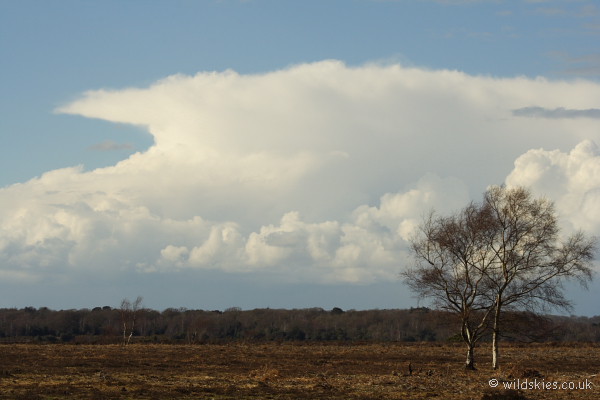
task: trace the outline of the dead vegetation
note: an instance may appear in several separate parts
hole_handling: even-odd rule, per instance
[[[477,371],[467,371],[462,368],[463,348],[457,345],[423,344],[364,344],[233,343],[224,345],[161,345],[135,344],[125,347],[117,345],[6,345],[0,347],[0,398],[5,399],[257,399],[461,399],[491,400],[512,399],[596,399],[600,397],[600,358],[597,345],[555,346],[541,345],[506,348],[503,354],[506,362],[501,370],[493,371],[490,366],[491,358],[480,358]],[[550,381],[591,381],[595,386],[588,390],[504,390],[501,386],[491,389],[488,382],[493,378],[503,381],[530,379]]]

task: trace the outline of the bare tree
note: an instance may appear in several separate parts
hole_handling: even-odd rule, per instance
[[[132,304],[127,298],[123,299],[120,306],[121,320],[123,331],[123,345],[125,346],[129,344],[133,334],[135,326],[136,318],[138,310],[140,310],[143,299],[141,296],[138,296]]]
[[[471,204],[455,215],[448,217],[437,216],[432,212],[420,227],[420,233],[411,241],[415,264],[402,273],[409,288],[420,297],[432,299],[435,306],[441,309],[448,310],[458,315],[461,323],[461,336],[467,347],[466,369],[475,369],[475,346],[486,330],[490,314],[493,308],[493,299],[481,292],[490,288],[486,280],[495,256],[488,244],[494,232],[489,229],[494,226],[490,220],[492,216],[490,209]]]
[[[562,284],[564,279],[576,279],[585,287],[587,282],[592,279],[592,265],[596,244],[595,239],[586,237],[582,232],[578,232],[562,241],[559,236],[559,229],[553,203],[545,198],[534,198],[529,190],[521,187],[510,188],[495,186],[486,190],[483,206],[491,210],[494,234],[489,244],[495,255],[495,262],[491,268],[486,269],[490,289],[486,293],[492,295],[494,307],[492,338],[492,367],[497,370],[499,363],[499,342],[503,308],[538,312],[553,309],[571,310],[572,305],[565,295]]]
[[[470,359],[475,344],[484,333],[491,318],[492,330],[492,367],[497,370],[499,363],[499,341],[504,310],[519,310],[537,313],[554,309],[570,310],[573,306],[564,294],[563,282],[567,279],[575,279],[585,287],[592,276],[592,265],[596,248],[596,240],[579,231],[565,239],[561,238],[553,202],[543,198],[534,198],[529,190],[521,187],[510,188],[494,186],[487,189],[482,203],[470,205],[455,215],[444,218],[431,214],[421,227],[421,234],[411,242],[416,263],[403,274],[409,287],[421,297],[431,298],[437,307],[458,313],[462,322],[461,334],[468,347],[467,367],[472,368],[475,362]]]

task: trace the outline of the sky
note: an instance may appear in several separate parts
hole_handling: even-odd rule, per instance
[[[46,306],[61,309],[119,305],[121,298],[143,296],[145,306],[153,308],[182,307],[203,309],[340,307],[344,309],[405,308],[427,304],[408,291],[398,274],[412,261],[408,242],[426,213],[433,209],[446,215],[481,197],[488,185],[522,185],[554,201],[563,234],[581,229],[590,235],[600,235],[600,4],[586,0],[342,0],[70,1],[0,0],[0,307]],[[586,291],[567,282],[565,289],[575,304],[574,315],[599,315],[600,284],[597,278]]]

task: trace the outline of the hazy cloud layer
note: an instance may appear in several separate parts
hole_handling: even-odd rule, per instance
[[[598,118],[519,118],[534,103],[543,112],[595,112],[600,85],[588,81],[565,82],[523,78],[499,79],[449,71],[374,65],[351,68],[337,61],[323,61],[258,75],[240,75],[232,71],[200,73],[194,76],[173,75],[146,88],[89,91],[78,100],[59,108],[59,112],[147,127],[155,145],[110,167],[86,171],[81,166],[54,170],[32,180],[0,189],[0,266],[4,279],[38,279],[50,271],[67,276],[77,270],[117,275],[133,271],[142,274],[161,274],[187,270],[215,270],[237,273],[268,272],[274,279],[301,282],[373,282],[394,279],[407,258],[407,242],[424,213],[433,208],[445,213],[461,207],[472,198],[478,198],[487,185],[503,183],[529,185],[555,199],[566,224],[599,233],[600,160],[593,142],[598,140]]]
[[[526,107],[513,110],[513,115],[521,117],[546,118],[553,119],[589,118],[600,119],[600,109],[595,109],[597,108],[583,110],[573,109],[566,109],[562,107],[552,109],[548,109],[541,107],[535,107]]]

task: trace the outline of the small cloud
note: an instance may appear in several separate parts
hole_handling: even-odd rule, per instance
[[[484,31],[477,31],[469,30],[463,27],[457,28],[449,30],[444,34],[444,38],[449,39],[459,38],[480,39],[488,39],[493,38],[494,35],[490,32]]]
[[[600,53],[593,53],[578,55],[572,55],[565,52],[555,51],[553,52],[547,53],[547,56],[563,64],[562,70],[559,73],[572,76],[600,77]],[[596,35],[600,34],[600,25],[584,25],[589,35]]]
[[[126,150],[133,149],[133,145],[129,143],[117,143],[111,140],[107,140],[100,143],[95,144],[87,148],[90,150],[99,151],[105,151]]]
[[[538,8],[535,10],[535,14],[547,16],[563,16],[568,14],[568,12],[564,9],[563,9],[556,7],[549,7],[547,8]]]
[[[548,16],[552,17],[557,16],[567,16],[572,17],[583,18],[596,17],[599,12],[598,8],[594,4],[589,4],[583,6],[577,10],[558,7],[539,7],[535,9],[534,13],[538,15]]]
[[[577,15],[577,16],[582,17],[595,17],[599,15],[600,11],[597,6],[596,6],[592,4],[589,4],[582,7]]]
[[[600,119],[600,109],[566,109],[562,107],[551,109],[533,106],[531,107],[526,107],[512,110],[512,115],[520,117],[538,118],[557,119],[563,119],[586,118]]]
[[[578,75],[589,76],[600,76],[600,54],[596,53],[594,54],[590,54],[578,57],[574,57],[569,60],[570,66],[565,71],[565,73]]]
[[[591,34],[600,33],[600,23],[587,23],[589,24],[584,24],[583,26],[588,32],[588,34]]]
[[[512,16],[513,15],[513,11],[509,10],[501,10],[496,13],[497,16],[504,17]]]
[[[466,5],[480,3],[486,0],[427,0],[430,2],[439,4],[444,5],[448,5],[452,6],[459,5]],[[400,2],[403,0],[374,0],[372,1],[379,2]]]
[[[432,0],[436,3],[446,5],[467,5],[481,2],[481,0]]]

